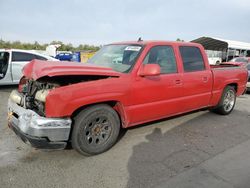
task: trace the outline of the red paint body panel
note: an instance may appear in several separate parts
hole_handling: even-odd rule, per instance
[[[130,73],[118,73],[109,68],[97,67],[73,63],[69,63],[34,61],[25,67],[24,72],[25,76],[33,79],[37,79],[43,76],[68,75],[106,75],[111,77],[104,79],[74,84],[61,87],[52,90],[46,98],[45,111],[47,117],[70,117],[78,109],[87,105],[99,103],[104,103],[108,101],[116,101],[114,108],[120,115],[123,123],[123,127],[127,127],[154,120],[163,118],[206,107],[215,106],[219,101],[224,88],[229,84],[235,84],[237,87],[237,95],[242,94],[245,90],[247,79],[247,71],[243,67],[231,68],[210,68],[207,57],[203,48],[201,45],[193,43],[170,42],[164,41],[146,41],[141,42],[125,42],[116,44],[142,44],[144,47],[135,65]],[[178,72],[170,74],[162,74],[155,76],[140,76],[143,61],[148,52],[153,46],[165,45],[172,46],[174,50]],[[183,65],[179,50],[179,46],[194,46],[200,49],[205,63],[205,70],[194,72],[184,72]]]

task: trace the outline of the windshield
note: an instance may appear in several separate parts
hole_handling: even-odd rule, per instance
[[[111,68],[116,71],[125,73],[129,72],[135,63],[136,60],[142,48],[142,46],[138,45],[107,45],[103,47],[93,56],[93,57],[88,60],[88,63],[93,64],[99,66],[107,67]]]

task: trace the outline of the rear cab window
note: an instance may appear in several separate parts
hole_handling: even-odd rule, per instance
[[[201,71],[205,70],[205,65],[203,57],[199,48],[198,47],[190,46],[180,46],[179,48],[183,64],[184,72],[190,72]]]

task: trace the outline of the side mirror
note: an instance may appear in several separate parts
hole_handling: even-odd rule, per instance
[[[146,64],[142,66],[139,72],[139,75],[143,77],[144,76],[156,76],[160,75],[160,66],[157,64]]]

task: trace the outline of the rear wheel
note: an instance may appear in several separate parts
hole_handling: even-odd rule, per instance
[[[104,104],[100,104],[86,108],[77,115],[74,120],[75,120],[72,135],[72,147],[80,153],[84,155],[93,155],[102,153],[109,149],[114,145],[117,140],[119,134],[120,128],[120,120],[116,111],[109,106]]]
[[[209,111],[211,111],[217,113],[217,114],[226,115],[230,114],[234,108],[236,100],[236,92],[233,86],[227,86],[224,90],[222,96],[218,105]]]

